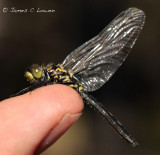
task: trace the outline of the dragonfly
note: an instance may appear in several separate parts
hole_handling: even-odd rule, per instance
[[[30,86],[20,91],[15,95],[20,95],[28,92],[43,86],[55,84],[64,84],[69,86],[76,90],[90,107],[92,107],[108,121],[119,134],[119,135],[134,147],[138,147],[138,142],[134,139],[115,117],[99,102],[92,96],[88,93],[96,90],[106,83],[121,65],[129,54],[143,27],[145,22],[145,14],[142,10],[135,8],[129,8],[122,12],[107,26],[96,36],[88,41],[73,51],[66,57],[62,63],[58,64],[50,63],[47,65],[42,65],[34,64],[25,72],[25,76],[27,80],[31,83]]]

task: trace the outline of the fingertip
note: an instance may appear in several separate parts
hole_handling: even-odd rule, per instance
[[[41,101],[45,99],[46,102],[50,104],[53,102],[57,104],[57,108],[61,109],[61,112],[66,113],[71,113],[76,114],[74,113],[79,113],[83,110],[84,106],[83,101],[81,97],[77,91],[76,91],[72,88],[68,86],[60,84],[54,84],[56,85],[51,85],[44,87],[38,89],[34,91],[32,95],[37,98],[37,99]]]
[[[67,86],[58,84],[56,85],[51,85],[39,88],[33,91],[20,96],[14,97],[6,100],[1,103],[4,103],[0,105],[0,109],[1,115],[0,120],[1,124],[3,121],[4,131],[0,130],[1,137],[3,142],[3,138],[5,139],[5,131],[11,139],[7,139],[6,143],[0,143],[0,148],[4,148],[6,151],[5,147],[7,144],[7,148],[17,145],[16,152],[17,153],[23,149],[23,152],[28,153],[28,154],[37,149],[40,143],[44,140],[51,130],[54,130],[52,137],[57,138],[63,134],[79,117],[80,115],[77,117],[75,114],[80,114],[84,107],[82,99],[78,93],[73,89]],[[72,115],[70,116],[76,116],[76,117],[66,117],[69,118],[64,120],[66,121],[61,121],[67,113]],[[26,146],[24,149],[24,145]]]

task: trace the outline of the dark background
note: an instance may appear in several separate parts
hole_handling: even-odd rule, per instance
[[[80,120],[55,144],[48,150],[41,154],[46,155],[54,154],[59,155],[89,155],[87,154],[96,155],[98,154],[103,155],[160,155],[160,64],[160,14],[160,1],[156,0],[147,0],[143,1],[135,0],[123,0],[119,1],[109,0],[101,0],[97,1],[93,0],[67,0],[62,1],[54,0],[48,0],[42,1],[34,0],[25,2],[16,0],[12,1],[4,0],[0,0],[0,89],[0,99],[2,100],[7,98],[11,95],[26,87],[27,83],[23,76],[25,69],[33,63],[40,63],[38,64],[53,62],[57,63],[62,61],[70,52],[83,43],[96,35],[116,16],[122,11],[130,7],[137,7],[141,9],[145,12],[147,17],[145,26],[131,53],[125,62],[107,84],[92,94],[110,110],[136,138],[140,144],[140,148],[133,148],[120,138],[108,124],[108,123],[95,113],[93,110],[86,107]],[[46,9],[54,9],[56,13],[3,13],[3,7],[21,9],[39,8]]]

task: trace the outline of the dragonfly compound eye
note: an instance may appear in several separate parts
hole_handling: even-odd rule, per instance
[[[40,66],[36,64],[35,64],[31,66],[31,73],[34,78],[39,79],[42,77],[42,70]]]
[[[39,65],[35,64],[33,64],[28,71],[25,72],[25,76],[28,82],[29,81],[31,83],[33,83],[38,82],[36,81],[42,77],[42,69]]]

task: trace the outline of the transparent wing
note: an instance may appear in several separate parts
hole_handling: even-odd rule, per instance
[[[109,80],[114,73],[124,61],[128,55],[136,40],[139,34],[143,27],[145,19],[145,15],[144,12],[136,8],[129,8],[120,14],[107,26],[96,36],[92,39],[85,43],[83,45],[76,49],[70,54],[66,58],[63,62],[64,67],[67,69],[73,69],[74,73],[78,75],[81,84],[85,91],[93,91],[101,87],[105,82]]]

